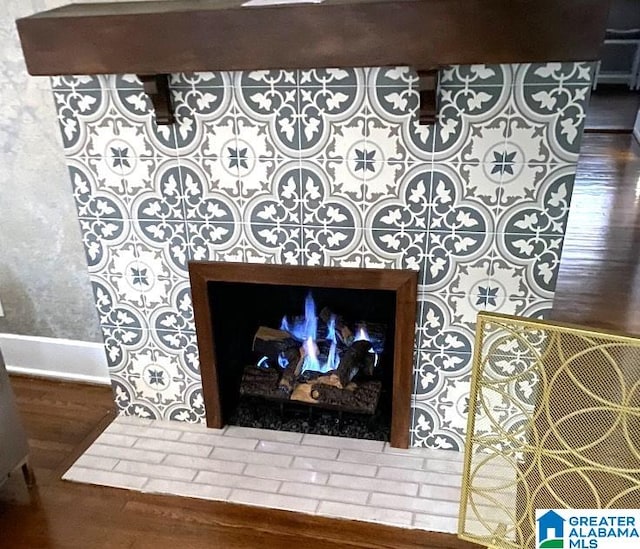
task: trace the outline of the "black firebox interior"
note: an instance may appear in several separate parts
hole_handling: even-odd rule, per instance
[[[395,308],[395,292],[387,290],[369,290],[226,282],[209,282],[208,287],[219,388],[219,393],[224,423],[242,426],[388,441],[390,432],[393,373]],[[373,415],[345,413],[290,401],[284,403],[240,395],[240,386],[244,369],[247,365],[255,365],[257,358],[252,351],[253,337],[260,326],[279,328],[283,316],[293,317],[304,315],[304,299],[310,291],[313,295],[318,313],[326,306],[349,322],[365,322],[387,325],[385,347],[373,375],[384,384],[377,410]]]

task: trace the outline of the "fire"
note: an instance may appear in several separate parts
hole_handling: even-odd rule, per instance
[[[302,370],[302,372],[309,370],[314,371],[320,371],[322,368],[319,360],[317,354],[317,348],[314,340],[310,336],[303,342],[303,348],[305,355]]]
[[[278,356],[278,364],[281,368],[285,368],[289,365],[289,361],[288,360],[284,355],[285,354],[281,352]]]
[[[328,333],[327,338],[331,343],[330,349],[328,354],[327,363],[327,371],[333,370],[337,369],[340,361],[337,351],[337,340],[335,327],[336,323],[336,315],[331,315],[328,325]]]
[[[283,316],[280,327],[280,330],[291,332],[288,321],[286,316],[287,315]]]
[[[352,381],[356,383],[374,377],[384,345],[386,325],[375,322],[360,321],[348,324],[344,317],[333,314],[327,305],[317,314],[317,306],[310,291],[304,299],[304,315],[281,317],[280,332],[266,326],[260,326],[254,337],[253,350],[259,358],[253,367],[257,370],[277,368],[281,371],[277,389],[287,396],[294,394],[298,386],[308,387],[318,383],[327,384],[345,388]],[[258,375],[251,372],[248,385],[254,384]],[[273,374],[269,372],[269,382],[273,381]]]
[[[362,341],[360,340],[369,341],[370,343],[371,340],[367,331],[365,327],[364,326],[360,326],[355,338],[354,337],[354,341]]]
[[[302,367],[302,372],[309,371],[324,373],[337,369],[340,361],[338,354],[336,330],[336,316],[332,315],[327,325],[327,341],[331,342],[326,361],[319,356],[317,341],[318,318],[316,312],[316,304],[310,291],[305,298],[304,317],[295,318],[290,322],[286,315],[281,322],[280,329],[288,332],[295,338],[303,342],[304,361]]]
[[[317,321],[315,301],[313,299],[311,292],[309,292],[305,300],[304,335],[305,333],[306,338],[311,338],[315,340],[317,336]]]
[[[293,319],[291,324],[285,315],[281,322],[280,329],[288,332],[292,334],[292,336],[301,341],[304,341],[310,337],[314,340],[316,339],[317,331],[317,320],[315,303],[310,292],[305,299],[305,313],[303,318],[298,317]]]
[[[316,372],[323,374],[337,369],[340,363],[340,358],[338,350],[337,320],[336,315],[332,315],[327,323],[327,335],[323,345],[324,353],[320,353],[318,346],[318,318],[316,312],[316,304],[310,291],[305,298],[304,316],[291,319],[283,317],[281,322],[280,329],[289,332],[293,337],[301,342],[304,356],[301,373],[308,371]],[[365,325],[360,324],[353,341],[371,341]],[[287,367],[279,357],[278,362],[281,368]],[[331,343],[327,352],[326,343]],[[375,364],[377,365],[378,357],[376,353]]]

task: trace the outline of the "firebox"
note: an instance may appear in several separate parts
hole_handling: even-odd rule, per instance
[[[193,262],[189,265],[207,421],[208,426],[218,428],[230,424],[390,441],[392,446],[406,448],[409,442],[410,408],[417,279],[417,272],[406,270],[350,269],[204,262]]]

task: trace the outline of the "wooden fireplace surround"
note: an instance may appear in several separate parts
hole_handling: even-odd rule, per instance
[[[604,36],[610,0],[322,0],[318,3],[302,3],[246,7],[246,0],[175,0],[164,1],[74,4],[17,19],[17,26],[28,71],[33,75],[56,75],[137,73],[154,107],[158,124],[171,124],[174,120],[168,74],[177,72],[265,70],[409,65],[417,71],[420,96],[420,123],[434,124],[438,114],[437,93],[439,68],[451,64],[583,61],[597,59]]]
[[[220,428],[224,426],[219,393],[213,325],[216,320],[209,303],[207,286],[209,282],[232,282],[274,285],[289,285],[328,288],[385,290],[395,292],[396,315],[394,333],[392,410],[390,445],[397,448],[408,448],[409,444],[411,398],[417,291],[417,272],[408,270],[391,270],[293,266],[211,262],[189,262],[189,268],[200,361],[200,367],[206,412],[207,427]]]

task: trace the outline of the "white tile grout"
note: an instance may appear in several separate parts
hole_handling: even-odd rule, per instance
[[[424,465],[424,458],[420,457],[406,456],[399,456],[381,453],[363,452],[352,450],[339,450],[338,460],[352,463],[375,464],[380,466],[387,465],[392,465],[399,468],[416,469],[423,469]]]
[[[364,480],[376,478],[378,470],[378,466],[373,464],[364,464],[333,461],[297,456],[293,460],[292,468],[305,469],[315,469],[324,472],[349,474],[355,477],[361,478]],[[310,464],[309,468],[302,465],[305,463]],[[371,471],[371,474],[366,474],[367,471]]]
[[[278,442],[261,440],[256,444],[255,451],[262,453],[267,453],[284,454],[299,457],[306,457],[333,460],[337,458],[339,450],[335,448],[317,447],[311,447],[298,444],[293,444]]]
[[[425,528],[450,532],[457,516],[460,456],[447,451],[414,449],[398,451],[381,442],[233,427],[217,432],[198,426],[187,426],[175,431],[165,422],[123,420],[118,417],[64,476],[70,480],[128,488],[145,492],[169,494],[262,506],[347,519],[375,522],[408,528]]]

